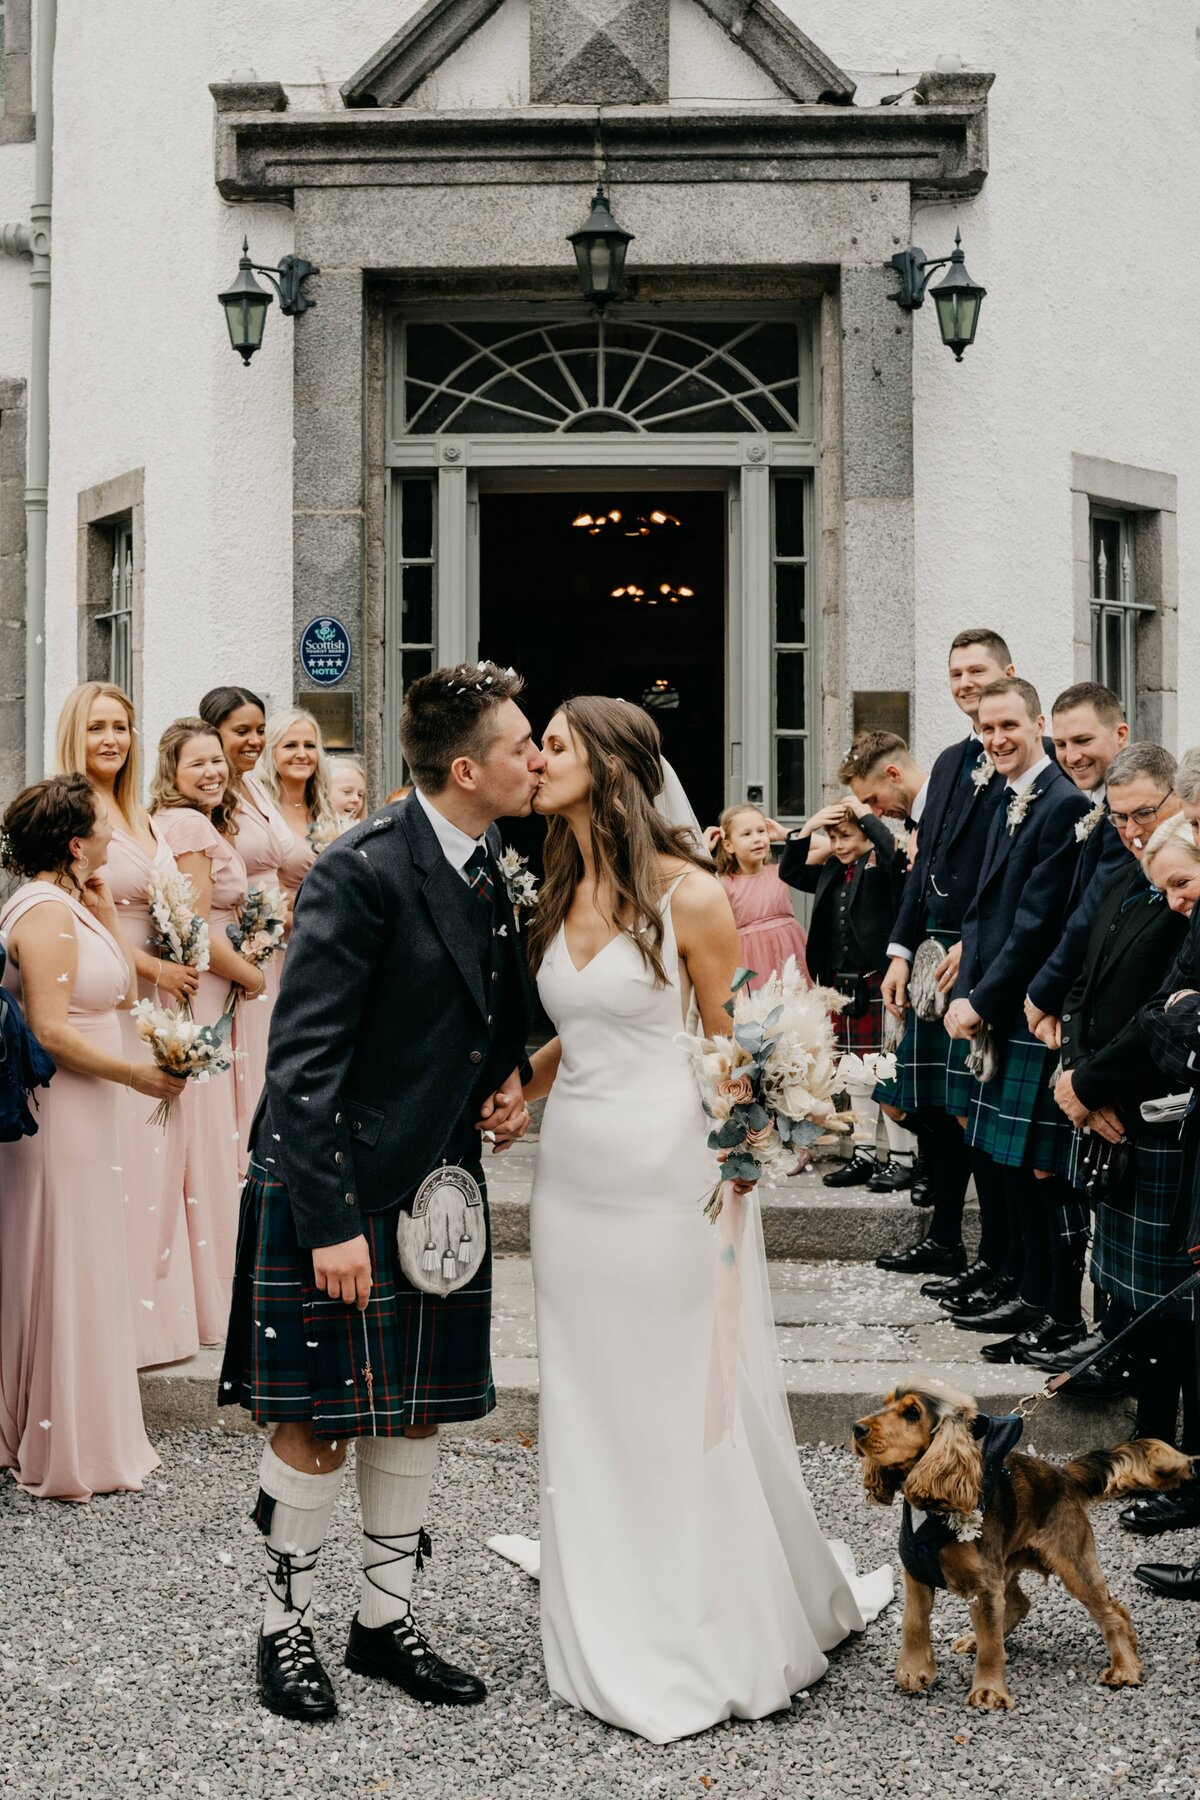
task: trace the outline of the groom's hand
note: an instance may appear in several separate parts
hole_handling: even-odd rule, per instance
[[[368,1245],[365,1236],[360,1235],[351,1240],[312,1251],[315,1285],[331,1298],[365,1311],[368,1304],[372,1282],[372,1272]]]
[[[485,1134],[485,1141],[492,1142],[492,1154],[500,1154],[523,1136],[529,1127],[530,1117],[518,1071],[514,1070],[505,1083],[484,1101],[476,1128]]]

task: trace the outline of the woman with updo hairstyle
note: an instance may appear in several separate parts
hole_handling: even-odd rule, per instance
[[[93,786],[80,774],[43,779],[16,796],[3,816],[3,866],[22,881],[0,912],[7,953],[2,985],[20,1001],[32,1030],[56,1062],[56,1074],[39,1102],[37,1134],[0,1147],[0,1460],[31,1495],[77,1500],[121,1489],[139,1489],[157,1461],[143,1428],[124,1244],[124,1178],[117,1108],[123,1090],[133,1089],[146,1111],[181,1092],[183,1083],[157,1069],[144,1048],[127,1056],[117,1015],[137,989],[132,952],[123,940],[104,872],[112,830]]]
[[[230,791],[230,772],[219,734],[200,717],[185,717],[168,726],[161,739],[150,792],[152,817],[173,851],[178,867],[197,891],[197,909],[209,923],[209,970],[201,974],[191,1012],[199,1024],[214,1025],[224,1012],[231,985],[237,997],[234,1009],[235,1047],[245,998],[265,992],[265,972],[236,954],[227,932],[245,897],[248,876],[237,846],[236,800]],[[186,1135],[185,1189],[200,1342],[210,1346],[224,1341],[234,1265],[241,1169],[234,1071],[201,1084],[189,1083],[183,1106]]]
[[[282,872],[295,854],[293,837],[256,774],[264,745],[265,711],[261,699],[246,687],[228,686],[211,689],[200,701],[199,716],[218,734],[230,772],[230,786],[237,829],[237,849],[245,866],[248,883],[261,889],[286,888]],[[249,1130],[264,1082],[270,1023],[279,988],[280,952],[276,952],[261,969],[266,981],[261,995],[238,1007],[235,1047],[244,1054],[232,1072],[243,1163],[248,1153]]]
[[[171,1008],[196,993],[197,972],[161,957],[150,913],[151,887],[177,872],[172,852],[141,801],[140,744],[132,701],[119,687],[94,680],[80,685],[67,697],[59,716],[55,743],[58,773],[86,775],[100,798],[113,831],[105,871],[121,934],[132,954],[138,977],[137,996]],[[184,1130],[181,1109],[174,1108],[165,1131],[149,1123],[149,1112],[140,1095],[125,1093],[118,1107],[124,1189],[123,1213],[134,1337],[139,1368],[190,1358],[199,1349],[184,1191]],[[140,1060],[146,1053],[130,1011],[118,1012],[125,1055]]]

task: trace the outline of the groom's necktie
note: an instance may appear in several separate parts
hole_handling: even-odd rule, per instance
[[[465,865],[464,870],[468,883],[477,896],[490,906],[494,896],[494,885],[490,869],[487,849],[482,845],[478,845]]]

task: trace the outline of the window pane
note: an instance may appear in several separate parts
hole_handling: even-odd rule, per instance
[[[781,738],[777,740],[776,763],[776,811],[783,817],[803,818],[806,814],[805,754],[806,740],[802,738]]]
[[[401,554],[404,559],[430,557],[433,552],[433,481],[424,478],[403,480],[400,484],[401,518]]]
[[[431,672],[433,665],[433,654],[431,650],[404,651],[401,660],[402,691],[406,693],[408,688],[413,681]]]
[[[779,654],[776,659],[776,724],[778,729],[804,729],[806,725],[805,684],[805,655],[801,652]]]
[[[402,572],[402,642],[410,644],[421,644],[433,642],[433,567],[430,563],[406,566]]]
[[[775,553],[779,556],[793,557],[804,555],[804,478],[777,477],[773,485],[775,508]]]
[[[1122,700],[1126,698],[1128,672],[1125,666],[1123,620],[1121,613],[1115,610],[1104,612],[1104,652],[1105,682]]]
[[[1092,598],[1100,600],[1116,600],[1120,598],[1120,525],[1118,520],[1098,517],[1092,517]]]
[[[782,563],[776,565],[775,573],[776,595],[776,613],[775,636],[778,643],[800,644],[806,642],[805,619],[805,587],[806,565],[802,563]]]

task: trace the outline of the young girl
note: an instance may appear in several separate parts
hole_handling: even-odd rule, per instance
[[[722,812],[718,825],[706,834],[715,846],[716,869],[731,903],[738,930],[743,964],[756,972],[750,988],[760,988],[773,971],[781,971],[789,955],[794,955],[800,970],[806,970],[806,933],[795,918],[788,891],[769,855],[772,843],[786,841],[787,832],[753,805],[731,805]]]
[[[328,759],[330,796],[332,808],[339,821],[361,822],[366,817],[366,775],[363,763],[356,757],[348,755],[330,755]]]
[[[881,996],[882,976],[888,965],[887,948],[898,908],[905,864],[901,846],[889,827],[853,795],[823,808],[788,838],[779,870],[783,883],[815,895],[808,941],[808,963],[813,980],[845,994],[848,1003],[835,1021],[838,1046],[845,1055],[867,1060],[868,1081],[857,1068],[844,1084],[857,1113],[854,1156],[823,1180],[832,1187],[871,1185],[874,1191],[893,1191],[911,1180],[912,1135],[884,1115],[889,1151],[887,1162],[877,1161],[875,1147],[879,1109],[872,1095],[875,1084],[873,1059],[883,1052],[884,1011]]]

